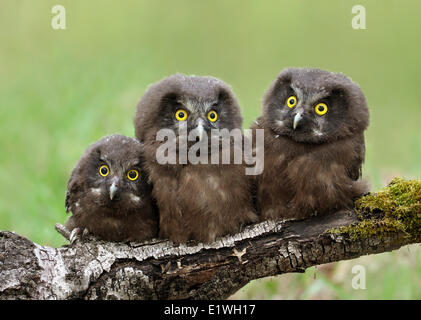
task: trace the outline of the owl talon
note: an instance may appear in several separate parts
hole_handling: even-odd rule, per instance
[[[76,240],[83,240],[89,236],[90,234],[88,228],[74,228],[70,234],[69,240],[72,245]]]
[[[72,245],[76,240],[81,239],[81,229],[79,228],[75,228],[71,231],[70,235],[69,240]]]
[[[86,237],[90,234],[88,229],[86,228],[85,227],[82,233],[82,238]]]

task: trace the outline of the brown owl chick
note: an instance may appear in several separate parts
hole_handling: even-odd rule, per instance
[[[151,188],[146,174],[142,169],[142,144],[135,139],[117,134],[105,137],[90,146],[82,156],[73,170],[68,183],[65,203],[67,212],[73,212],[65,225],[68,231],[78,232],[87,230],[92,234],[102,239],[110,241],[141,241],[157,236],[158,216],[154,202],[151,196]]]
[[[190,157],[184,163],[181,140],[188,140],[187,151],[191,152],[196,143],[201,144],[201,149],[194,153],[206,151],[210,155],[214,139],[209,138],[215,135],[215,129],[239,130],[241,135],[242,117],[238,103],[229,86],[220,80],[210,77],[189,76],[178,74],[164,79],[150,87],[139,102],[134,120],[136,137],[144,144],[144,151],[147,169],[153,184],[153,195],[157,202],[160,214],[160,237],[169,239],[177,243],[193,240],[204,242],[212,242],[218,237],[240,231],[243,225],[257,221],[250,189],[249,176],[245,176],[244,164],[234,164],[232,160],[225,164],[220,161],[216,164],[203,162],[193,163]],[[166,129],[174,133],[173,141],[178,145],[172,150],[176,157],[176,163],[162,163],[156,159],[163,143],[156,135]],[[193,141],[187,138],[195,132]],[[230,143],[230,152],[235,148]]]
[[[353,208],[353,200],[367,192],[367,185],[361,181],[361,169],[365,156],[364,130],[369,126],[369,114],[365,98],[359,86],[349,78],[341,74],[314,69],[289,68],[282,71],[264,95],[261,115],[251,129],[264,129],[264,146],[256,146],[264,148],[264,171],[257,179],[257,203],[262,215],[262,219],[293,218],[305,218],[312,215],[325,214],[340,210]]]

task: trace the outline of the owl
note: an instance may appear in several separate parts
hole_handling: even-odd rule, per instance
[[[365,155],[364,133],[369,123],[369,114],[365,97],[358,85],[342,74],[315,69],[295,68],[287,68],[280,73],[264,95],[262,105],[262,115],[252,125],[252,129],[264,129],[264,145],[255,148],[264,148],[264,171],[256,178],[257,190],[257,203],[262,219],[306,218],[313,215],[320,215],[353,208],[354,199],[367,192],[367,184],[361,180],[361,170]]]
[[[188,140],[187,149],[190,152],[194,145],[201,142],[210,157],[212,147],[220,140],[214,141],[211,136],[215,137],[215,130],[227,129],[229,131],[236,129],[241,131],[242,125],[241,111],[236,99],[229,86],[220,80],[211,77],[188,76],[181,74],[176,74],[160,81],[149,88],[138,103],[134,121],[136,137],[144,144],[145,165],[153,185],[152,193],[157,202],[160,214],[159,231],[160,238],[167,238],[177,243],[193,240],[201,242],[211,242],[221,236],[238,232],[244,225],[258,220],[253,207],[250,178],[245,173],[243,163],[203,162],[195,163],[189,160],[184,163],[180,160],[183,152],[178,143],[173,151],[177,154],[177,162],[164,164],[157,160],[157,154],[163,143],[157,136],[163,130],[170,130],[174,135],[173,140],[177,143],[187,139],[187,135],[195,132],[196,139]],[[229,143],[230,152],[234,149],[233,144]],[[202,135],[210,138],[206,140],[202,139]],[[202,147],[198,152],[204,152]]]
[[[65,203],[66,211],[73,213],[64,225],[68,231],[72,231],[72,235],[80,236],[87,231],[97,237],[109,241],[141,241],[157,236],[158,224],[159,220],[155,203],[151,195],[151,187],[146,174],[142,169],[143,156],[141,143],[135,139],[118,134],[105,137],[91,145],[82,156],[73,170],[68,183]]]

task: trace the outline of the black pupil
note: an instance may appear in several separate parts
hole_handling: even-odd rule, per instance
[[[184,116],[184,112],[179,112],[179,114],[178,114],[180,118],[183,118]]]
[[[291,105],[294,104],[294,99],[290,99],[290,103]]]
[[[129,174],[129,177],[133,179],[136,177],[136,173],[133,171],[132,170]]]
[[[101,169],[101,173],[104,175],[108,173],[108,169],[106,167],[102,167]]]
[[[210,113],[210,118],[213,119],[215,118],[215,114],[214,113]]]
[[[322,112],[324,111],[324,106],[319,106],[318,109],[321,113]]]

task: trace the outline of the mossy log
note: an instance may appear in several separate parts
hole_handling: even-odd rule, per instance
[[[112,243],[92,239],[78,240],[72,244],[57,248],[38,245],[14,233],[6,231],[0,231],[0,299],[222,299],[228,297],[253,279],[293,272],[302,272],[308,267],[336,261],[356,258],[363,255],[392,251],[404,245],[421,242],[421,181],[405,181],[397,179],[380,192],[367,195],[357,201],[355,212],[344,212],[298,221],[267,221],[247,227],[240,233],[223,238],[211,244],[188,243],[177,246],[168,241],[156,240],[144,243]]]

